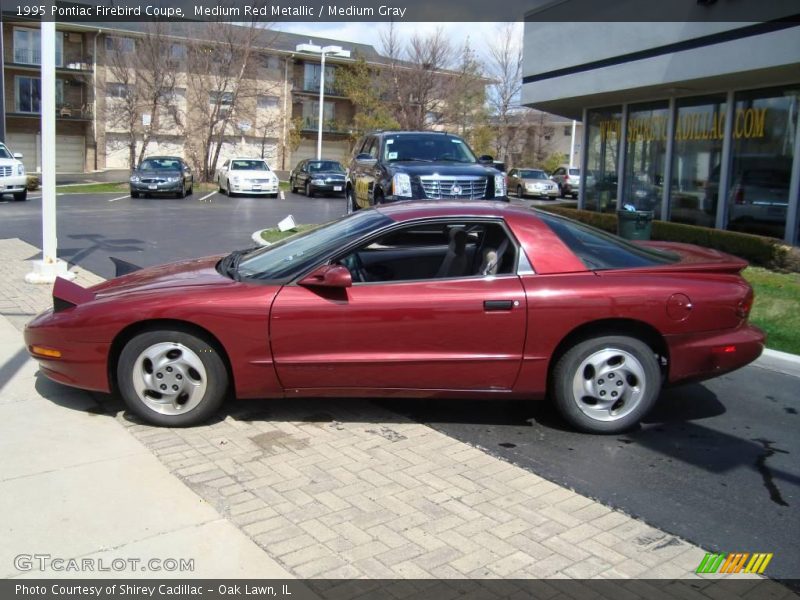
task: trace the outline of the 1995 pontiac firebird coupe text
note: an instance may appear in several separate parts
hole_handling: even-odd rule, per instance
[[[497,202],[408,202],[362,211],[270,246],[139,270],[87,289],[61,279],[54,284],[54,306],[32,320],[25,329],[26,346],[48,378],[80,388],[121,394],[130,410],[152,423],[171,426],[193,425],[211,417],[226,398],[347,397],[552,398],[562,415],[578,430],[615,433],[637,424],[657,400],[662,385],[712,377],[745,365],[761,355],[764,333],[747,323],[754,292],[739,274],[747,263],[717,251],[684,244],[647,242],[634,244],[570,220]]]

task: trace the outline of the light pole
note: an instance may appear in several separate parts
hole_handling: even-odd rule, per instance
[[[317,141],[317,160],[321,160],[323,126],[324,106],[325,61],[325,58],[327,54],[344,58],[350,58],[350,51],[344,50],[339,46],[333,45],[323,47],[310,43],[306,44],[298,44],[295,51],[302,52],[307,52],[321,55],[320,87],[319,94],[318,138]]]

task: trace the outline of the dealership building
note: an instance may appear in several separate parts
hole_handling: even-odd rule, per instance
[[[800,107],[800,24],[796,19],[765,22],[545,22],[539,9],[526,14],[524,41],[523,104],[583,122],[580,208],[611,212],[629,205],[642,210],[653,210],[657,219],[766,235],[799,244],[800,137],[798,114]],[[571,0],[560,4],[567,11]]]

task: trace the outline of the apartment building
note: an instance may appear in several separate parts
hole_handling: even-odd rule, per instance
[[[142,140],[147,139],[146,153],[180,155],[196,163],[202,159],[203,150],[198,144],[213,114],[218,120],[233,102],[233,88],[216,89],[212,64],[205,68],[189,59],[188,48],[199,39],[206,40],[210,49],[217,45],[218,27],[237,27],[226,24],[193,23],[172,24],[164,34],[170,46],[164,61],[152,69],[169,69],[175,76],[170,85],[169,100],[154,113],[140,106],[135,113],[125,103],[136,81],[127,74],[126,61],[140,51],[151,25],[144,23],[79,24],[57,23],[56,172],[83,172],[111,169],[127,169],[141,152]],[[253,57],[239,87],[247,90],[246,98],[239,97],[225,129],[219,155],[223,157],[235,154],[264,156],[275,169],[289,169],[300,159],[315,156],[319,116],[320,57],[295,51],[298,44],[311,42],[321,45],[338,44],[371,63],[381,64],[386,62],[372,46],[262,30],[253,41]],[[31,173],[41,169],[40,100],[40,35],[37,22],[3,22],[3,77],[5,92],[6,141],[15,152],[23,152],[26,167]],[[336,84],[336,70],[353,59],[330,58],[326,57],[325,94],[323,113],[323,150],[326,157],[343,160],[350,150],[350,125],[355,110]],[[136,138],[136,148],[132,150],[131,135]]]

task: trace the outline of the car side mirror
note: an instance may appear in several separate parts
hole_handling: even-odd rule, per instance
[[[24,158],[23,154],[16,152],[18,153],[13,153],[13,157],[16,159],[20,160]]]
[[[305,287],[319,287],[346,288],[352,286],[352,277],[350,271],[342,265],[325,265],[316,269],[311,273],[299,281],[298,284]]]
[[[483,164],[489,164],[493,165],[494,161],[494,158],[490,155],[483,155],[479,157],[478,161]]]
[[[368,153],[361,153],[356,156],[356,160],[359,161],[376,161],[376,160],[373,156]]]

